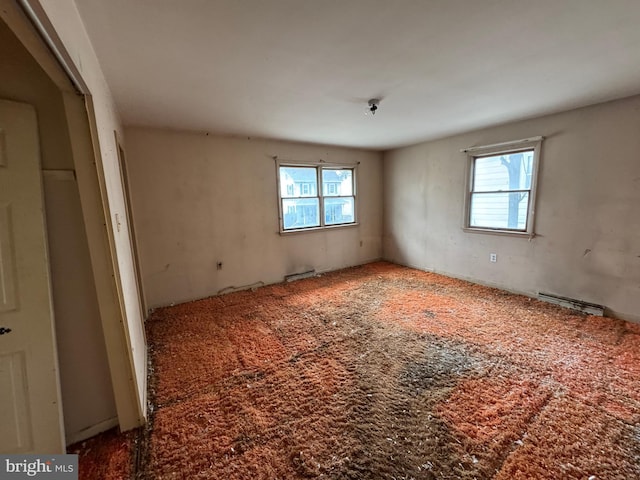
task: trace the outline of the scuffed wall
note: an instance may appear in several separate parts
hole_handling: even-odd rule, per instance
[[[359,150],[273,141],[211,136],[154,129],[133,128],[125,130],[135,226],[138,237],[145,294],[151,307],[186,301],[256,284],[281,282],[285,275],[312,270],[321,272],[368,262],[381,258],[382,163],[380,153]],[[358,226],[283,235],[278,234],[278,208],[274,154],[284,160],[359,163],[357,172]],[[222,262],[222,269],[217,269],[217,262]]]
[[[386,152],[384,156],[384,259],[533,295],[541,291],[605,305],[610,313],[640,322],[640,215],[640,96],[482,130]],[[490,144],[530,137],[544,135],[540,167],[535,230],[537,236],[531,240],[491,234],[462,232],[466,157],[460,150],[472,146]],[[497,263],[489,263],[489,253],[497,253]]]

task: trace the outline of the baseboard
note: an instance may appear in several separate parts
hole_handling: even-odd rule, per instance
[[[323,274],[350,268],[360,267],[368,264],[383,261],[387,261],[379,257],[375,257],[377,258],[365,259],[357,263],[344,265],[325,269],[320,269],[315,272],[319,275]],[[392,261],[388,263],[393,263]]]
[[[537,292],[529,292],[516,290],[508,288],[503,285],[491,282],[484,281],[474,278],[462,275],[458,275],[443,271],[438,270],[390,259],[382,258],[383,261],[418,270],[441,275],[448,277],[466,281],[476,284],[494,288],[511,293],[528,297],[539,300]],[[640,323],[640,315],[613,310],[605,306],[604,309],[604,315],[608,317],[628,321],[635,323]]]
[[[271,285],[275,285],[287,282],[287,275],[279,279],[264,281],[257,281],[251,284],[240,286],[231,286],[225,287],[210,295],[184,299],[168,303],[164,303],[149,307],[147,318],[157,309],[174,306],[180,304],[188,303],[215,297],[234,292],[248,290]],[[339,266],[323,269],[314,270],[314,273],[308,276],[319,275],[348,268],[356,267],[372,263],[386,260],[380,257],[365,259],[355,263],[351,263]],[[295,276],[295,273],[288,276]],[[397,263],[391,261],[388,263]],[[306,274],[310,272],[302,272]]]
[[[66,435],[66,444],[69,445],[85,440],[105,431],[115,427],[119,425],[117,417],[115,417],[105,420],[94,425],[84,429],[78,432],[71,433]]]

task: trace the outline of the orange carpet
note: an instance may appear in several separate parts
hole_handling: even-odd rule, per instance
[[[628,480],[640,477],[640,325],[613,319],[587,316],[521,296],[387,263],[375,263],[290,283],[280,284],[156,310],[146,324],[154,369],[150,393],[155,406],[148,445],[149,454],[140,478],[165,479],[533,479]]]
[[[67,453],[79,455],[79,480],[122,480],[134,478],[133,460],[134,444],[137,432],[118,433],[118,429],[112,429],[87,440],[67,447]]]

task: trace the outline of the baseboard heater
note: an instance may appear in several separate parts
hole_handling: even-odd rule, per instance
[[[293,281],[311,277],[316,275],[315,269],[313,269],[308,271],[300,273],[287,275],[284,277],[286,282],[291,282]]]
[[[568,308],[586,313],[590,315],[599,316],[603,316],[605,307],[603,306],[565,297],[539,292],[537,297],[541,300]]]

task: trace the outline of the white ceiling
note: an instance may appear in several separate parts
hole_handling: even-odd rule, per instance
[[[640,93],[640,0],[75,0],[102,66],[125,125],[146,126],[252,136],[377,149],[387,149],[491,125],[577,107]],[[364,115],[368,98],[381,97],[380,109],[374,117]]]

